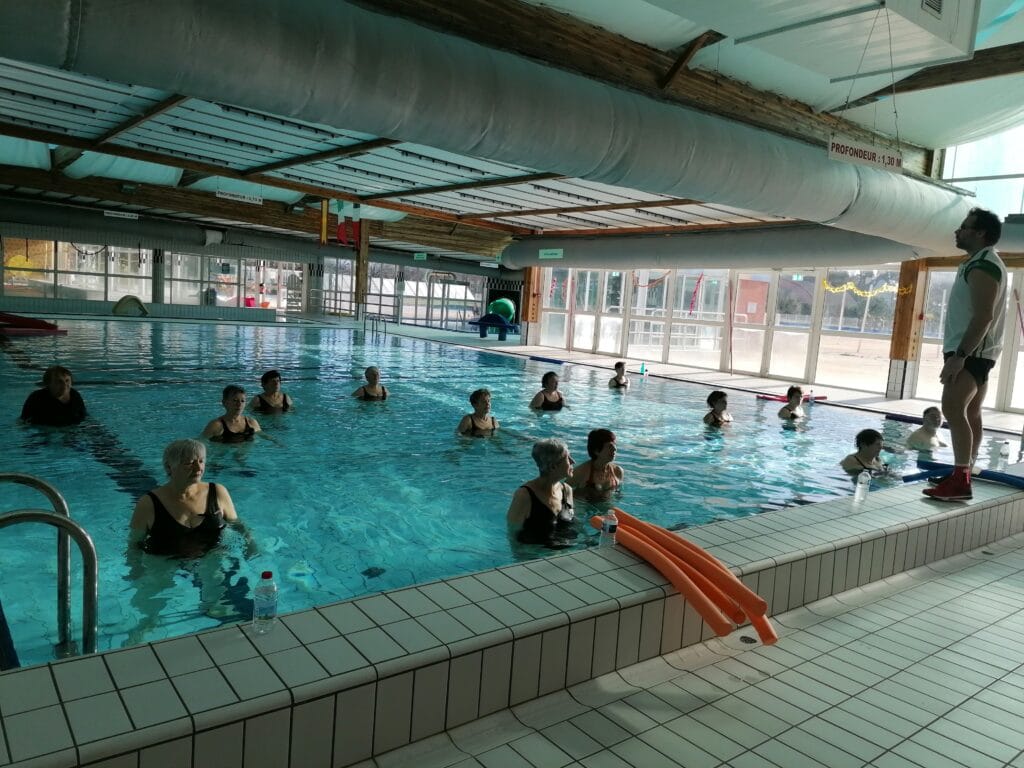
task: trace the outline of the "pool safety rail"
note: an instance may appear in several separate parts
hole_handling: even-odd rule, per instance
[[[377,314],[373,314],[363,313],[363,330],[365,333],[368,329],[370,333],[387,333],[387,320],[384,316]]]
[[[98,564],[96,550],[91,538],[83,528],[72,520],[66,500],[56,488],[42,480],[30,475],[18,473],[0,473],[0,483],[6,482],[24,485],[35,489],[47,497],[54,510],[22,509],[0,514],[0,528],[24,522],[40,522],[57,527],[57,611],[58,643],[55,650],[58,657],[77,655],[75,643],[71,636],[71,562],[70,539],[74,539],[80,550],[84,567],[83,600],[82,653],[90,654],[96,652],[98,588]]]

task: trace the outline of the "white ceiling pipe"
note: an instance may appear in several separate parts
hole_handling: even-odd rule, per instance
[[[692,268],[721,269],[732,268],[767,269],[788,267],[805,269],[817,266],[861,266],[890,263],[938,255],[926,249],[915,248],[885,239],[814,225],[749,230],[698,233],[682,236],[621,236],[600,238],[556,237],[533,238],[519,241],[509,246],[502,255],[501,265],[514,270],[532,266],[562,266],[597,269],[636,268],[661,269]],[[539,259],[540,249],[561,249],[562,259]]]
[[[696,199],[820,223],[936,250],[948,246],[949,234],[969,208],[968,200],[943,188],[876,169],[829,161],[824,149],[614,87],[336,0],[164,0],[38,0],[0,3],[0,56],[56,67],[325,124],[418,143],[450,151],[645,191]]]

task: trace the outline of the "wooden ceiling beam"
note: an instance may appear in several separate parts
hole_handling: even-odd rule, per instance
[[[723,40],[726,36],[713,30],[708,30],[687,44],[677,59],[659,83],[663,91],[674,80],[679,71],[687,67],[692,58],[702,49]]]
[[[172,155],[113,144],[106,144],[95,150],[109,155],[145,161],[210,175],[242,180],[320,197],[359,203],[364,199],[357,195],[313,184],[292,181],[262,174],[246,176],[230,167],[208,162],[192,160]],[[12,123],[0,122],[0,134],[44,143],[93,150],[92,141],[60,133],[31,128]],[[374,204],[378,207],[400,211],[417,217],[453,222],[460,222],[457,214],[442,212],[403,203],[382,200]],[[464,222],[468,226],[500,231],[515,235],[532,234],[532,230],[486,221]]]
[[[514,0],[483,0],[455,3],[438,0],[352,0],[358,4],[376,12],[402,17],[427,27],[466,38],[484,46],[507,51],[664,101],[670,101],[825,148],[833,132],[890,149],[898,149],[894,138],[875,133],[833,114],[817,112],[804,103],[754,88],[714,72],[686,69],[663,90],[660,82],[676,61],[676,57],[557,11]],[[905,171],[923,174],[925,166],[924,149],[902,142],[899,148],[903,154]]]
[[[634,235],[688,234],[712,231],[769,228],[797,225],[804,222],[795,221],[769,222],[764,221],[750,222],[709,224],[698,224],[682,226],[634,227],[614,227],[587,229],[561,230],[546,230],[543,234],[532,237],[556,238],[561,237],[580,237]]]
[[[497,211],[460,215],[461,219],[466,220],[496,218],[510,218],[530,216],[561,214],[602,211],[633,210],[690,205],[702,205],[701,201],[688,199],[635,201],[554,208],[525,209]]]
[[[0,184],[36,190],[43,190],[117,204],[175,211],[201,217],[269,227],[304,235],[317,235],[320,227],[320,212],[318,207],[299,209],[295,206],[275,204],[254,205],[220,198],[210,192],[132,182],[130,189],[123,181],[96,177],[73,179],[58,173],[16,166],[0,165]],[[365,221],[370,236],[445,250],[454,250],[489,257],[501,252],[511,240],[511,235],[501,232],[431,220],[408,217],[397,222]],[[332,233],[337,225],[337,217],[331,213],[328,228]],[[23,199],[39,200],[38,196],[18,195]]]
[[[1015,43],[976,51],[970,60],[928,67],[899,81],[895,85],[880,89],[833,111],[837,112],[872,103],[894,94],[906,93],[1024,72],[1024,43]]]
[[[362,196],[361,200],[365,202],[384,200],[393,198],[419,196],[438,193],[501,186],[508,186],[539,181],[566,178],[562,175],[554,173],[536,173],[525,175],[481,180],[429,187],[421,187],[398,191]]]
[[[333,160],[365,154],[374,150],[391,146],[402,143],[398,140],[383,138],[378,138],[306,155],[293,157],[253,167],[240,172],[244,176],[250,176],[256,174],[267,173],[289,167],[327,160]]]

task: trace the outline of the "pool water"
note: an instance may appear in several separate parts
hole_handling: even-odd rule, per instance
[[[615,430],[626,483],[616,503],[636,515],[673,529],[851,494],[851,480],[837,467],[858,429],[879,428],[888,443],[899,444],[913,427],[872,414],[817,403],[805,423],[790,429],[775,416],[780,404],[740,392],[729,393],[735,423],[719,431],[702,426],[708,388],[634,375],[631,391],[608,390],[609,371],[583,366],[562,366],[419,340],[327,327],[65,320],[68,336],[18,339],[0,344],[0,379],[8,413],[0,422],[0,438],[5,446],[0,470],[32,473],[55,485],[66,497],[73,517],[91,533],[100,560],[100,649],[179,635],[249,617],[252,586],[263,568],[274,571],[280,590],[280,610],[288,611],[501,565],[545,551],[514,551],[506,535],[505,512],[514,489],[537,474],[529,452],[535,439],[564,437],[578,462],[586,459],[586,434],[597,426]],[[221,547],[197,565],[126,553],[127,526],[136,498],[164,481],[161,453],[170,440],[198,435],[207,421],[222,414],[220,391],[228,383],[243,384],[253,396],[263,370],[280,369],[295,411],[259,417],[265,433],[250,444],[210,446],[205,479],[226,485],[259,547],[248,559],[240,535],[229,531]],[[47,660],[56,637],[54,533],[44,525],[3,529],[0,594],[23,664]],[[17,424],[21,402],[55,361],[70,368],[91,415],[86,425],[61,431]],[[472,389],[489,387],[502,429],[489,439],[460,438],[453,434]],[[546,369],[558,368],[568,409],[555,414],[535,414],[526,407]],[[350,398],[370,364],[379,366],[390,395],[386,402],[364,403]],[[0,485],[0,510],[46,506],[45,499],[27,488]],[[898,474],[913,471],[913,455],[898,453],[886,457]],[[74,593],[76,628],[79,620],[80,567],[76,552]],[[577,515],[586,519],[596,510],[578,501]]]

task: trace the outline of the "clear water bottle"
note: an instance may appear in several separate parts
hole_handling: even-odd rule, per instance
[[[263,571],[259,582],[254,590],[253,631],[258,634],[264,634],[270,631],[276,623],[278,600],[278,590],[271,571]]]
[[[812,387],[808,391],[807,397],[807,401],[809,405],[814,403],[814,391]]]
[[[1003,441],[1000,447],[999,456],[997,464],[997,471],[1004,471],[1009,463],[1010,451],[1010,445],[1009,441]]]
[[[613,509],[609,509],[603,517],[599,543],[601,547],[610,547],[615,545],[618,523],[617,517]]]
[[[855,503],[862,502],[866,497],[870,486],[871,478],[870,471],[864,470],[858,475],[853,499]]]

